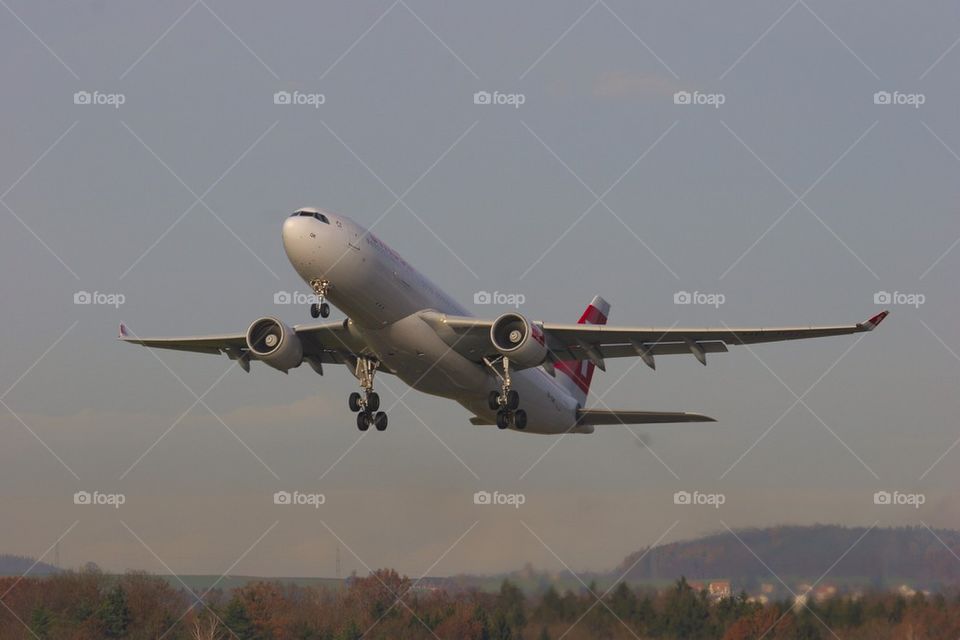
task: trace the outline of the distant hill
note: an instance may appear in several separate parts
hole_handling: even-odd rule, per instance
[[[36,563],[36,566],[31,567],[35,562],[34,558],[5,554],[0,554],[0,576],[22,575],[30,569],[30,576],[37,576],[48,575],[61,571],[57,567],[43,562]]]
[[[667,544],[650,549],[645,548],[627,556],[613,573],[617,576],[627,572],[626,579],[631,582],[646,582],[676,579],[679,575],[694,579],[728,578],[748,589],[760,582],[777,582],[770,570],[786,581],[807,580],[812,582],[829,570],[826,582],[855,582],[877,587],[890,587],[903,583],[930,588],[960,584],[960,551],[960,531],[935,529],[933,533],[924,527],[886,528],[852,528],[830,525],[786,526],[736,531],[737,536],[725,531],[694,540]]]

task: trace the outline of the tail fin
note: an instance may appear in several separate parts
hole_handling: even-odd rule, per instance
[[[594,363],[588,360],[572,360],[555,363],[555,369],[560,376],[558,379],[567,391],[580,402],[581,406],[585,404],[595,367]],[[601,325],[606,324],[610,308],[609,303],[599,296],[595,296],[578,321],[579,324],[590,324]]]

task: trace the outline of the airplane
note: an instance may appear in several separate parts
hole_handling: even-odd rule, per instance
[[[226,355],[249,373],[251,359],[286,373],[306,362],[320,376],[327,364],[345,364],[357,378],[361,392],[352,392],[347,401],[360,431],[387,429],[388,420],[373,384],[376,372],[391,373],[418,391],[456,401],[471,413],[470,423],[538,434],[593,433],[597,425],[716,422],[701,413],[598,409],[585,407],[595,369],[604,370],[607,358],[638,357],[653,370],[659,355],[689,354],[706,366],[706,354],[728,352],[728,346],[872,332],[890,312],[885,310],[866,321],[850,325],[768,328],[668,328],[607,326],[610,306],[601,296],[594,297],[575,325],[532,321],[518,312],[507,312],[492,320],[477,318],[418,271],[372,232],[345,216],[307,206],[287,217],[282,226],[282,242],[290,263],[318,297],[309,309],[313,318],[330,316],[329,300],[348,317],[337,321],[289,326],[272,315],[255,319],[244,333],[174,338],[139,338],[121,324],[119,340],[147,347]]]

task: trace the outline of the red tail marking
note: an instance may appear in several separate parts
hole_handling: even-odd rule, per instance
[[[562,361],[555,364],[555,369],[571,378],[578,388],[586,394],[589,390],[595,368],[594,364],[588,360],[571,360],[569,361]],[[607,318],[598,308],[590,304],[579,319],[578,324],[592,324],[601,325],[606,324]]]

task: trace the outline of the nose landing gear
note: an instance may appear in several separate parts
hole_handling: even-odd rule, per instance
[[[484,357],[484,362],[487,366],[499,379],[501,383],[501,391],[491,391],[488,397],[488,409],[497,412],[497,425],[499,429],[505,429],[511,426],[521,430],[527,426],[527,416],[525,411],[519,408],[520,399],[519,393],[511,388],[511,382],[508,356],[504,356],[498,359],[492,360]],[[498,362],[501,366],[502,372],[497,366]]]
[[[358,357],[356,365],[355,374],[364,393],[352,392],[347,400],[350,410],[357,413],[357,426],[360,431],[367,431],[372,424],[379,431],[384,431],[387,427],[388,421],[386,412],[379,411],[380,405],[380,397],[373,389],[374,376],[379,363],[376,359],[367,357]]]
[[[311,317],[316,318],[320,317],[327,318],[330,314],[330,309],[329,305],[325,300],[331,286],[329,281],[322,279],[313,279],[310,284],[318,298],[318,302],[311,304],[310,309]]]

